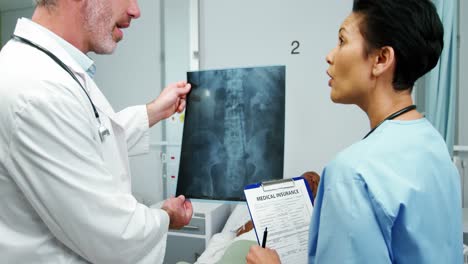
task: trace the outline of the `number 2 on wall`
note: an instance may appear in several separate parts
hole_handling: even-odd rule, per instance
[[[291,45],[293,48],[291,52],[291,54],[296,55],[301,53],[298,50],[298,49],[300,46],[300,42],[296,40],[294,40],[291,44]]]

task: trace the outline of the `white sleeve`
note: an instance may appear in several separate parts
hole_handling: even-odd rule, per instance
[[[7,169],[26,198],[55,237],[73,251],[92,263],[137,263],[142,262],[161,263],[164,255],[169,221],[167,213],[159,209],[151,209],[137,202],[131,194],[121,192],[115,183],[115,178],[121,175],[110,175],[99,154],[100,140],[96,139],[95,128],[92,117],[66,88],[48,83],[34,83],[36,92],[31,96],[24,96],[19,100],[17,109],[11,110],[12,129],[8,147],[10,154],[7,159]]]
[[[116,114],[119,123],[123,126],[125,130],[126,139],[128,148],[128,152],[130,156],[148,153],[149,149],[149,125],[148,116],[147,112],[146,105],[135,106],[126,108],[122,110]]]

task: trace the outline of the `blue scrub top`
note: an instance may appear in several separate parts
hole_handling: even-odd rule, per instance
[[[441,136],[425,118],[411,121],[386,121],[367,138],[342,151],[323,171],[316,199],[311,223],[309,247],[309,263],[408,263],[412,264],[425,263],[463,263],[461,189],[459,175],[449,156],[446,145]]]

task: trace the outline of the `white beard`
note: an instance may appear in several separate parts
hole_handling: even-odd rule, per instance
[[[108,54],[113,53],[117,45],[113,38],[112,33],[115,25],[112,22],[112,7],[109,1],[114,1],[112,0],[87,0],[85,8],[84,19],[84,25],[85,29],[88,33],[90,45],[90,51],[93,51],[97,54]]]

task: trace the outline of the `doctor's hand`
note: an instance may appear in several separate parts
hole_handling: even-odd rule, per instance
[[[181,81],[176,83],[170,84],[164,89],[156,99],[146,105],[148,115],[149,127],[151,127],[158,122],[171,116],[176,112],[181,113],[185,109],[186,103],[186,97],[192,86],[185,81]]]
[[[168,214],[170,219],[170,223],[169,228],[172,229],[179,229],[190,223],[193,213],[192,203],[188,200],[182,195],[179,196],[165,200],[161,208],[161,209],[166,211]]]
[[[247,256],[246,257],[247,264],[281,264],[280,259],[278,253],[274,250],[267,248],[263,248],[259,246],[255,245],[251,246]]]

